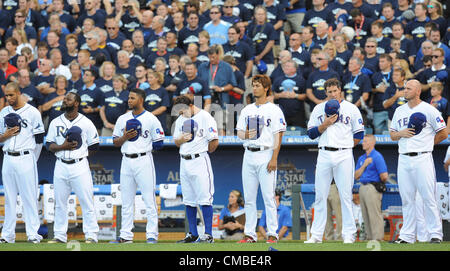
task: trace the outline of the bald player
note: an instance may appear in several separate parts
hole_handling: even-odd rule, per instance
[[[45,131],[40,113],[37,109],[26,102],[21,94],[18,84],[14,83],[8,83],[5,89],[5,97],[9,106],[5,107],[0,113],[0,140],[3,144],[3,150],[4,154],[2,170],[2,177],[5,193],[5,218],[0,239],[0,243],[15,243],[16,209],[17,194],[19,194],[23,202],[24,217],[28,242],[36,243],[40,243],[42,237],[38,233],[40,222],[38,214],[38,185],[37,162],[42,146]],[[4,121],[4,117],[10,113],[14,113],[19,115],[21,119],[20,126],[8,127]]]
[[[432,153],[434,146],[448,137],[446,126],[442,116],[436,108],[420,99],[421,85],[419,81],[415,80],[410,80],[406,83],[405,92],[405,98],[407,103],[397,108],[393,117],[390,129],[390,136],[393,141],[398,141],[399,150],[398,168],[397,172],[399,190],[402,201],[403,225],[400,231],[399,238],[393,242],[398,244],[409,243],[414,243],[416,239],[416,192],[418,192],[422,198],[424,206],[424,214],[425,224],[430,238],[429,243],[441,243],[443,236],[441,219],[435,195],[436,189],[436,181],[435,168]],[[408,128],[409,119],[412,114],[418,112],[422,113],[426,117],[426,121],[422,131],[416,134],[414,128]]]

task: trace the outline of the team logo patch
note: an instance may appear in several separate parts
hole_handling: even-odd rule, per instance
[[[217,133],[217,131],[212,127],[210,127],[209,130],[209,132],[213,133]]]
[[[444,121],[441,117],[437,117],[436,119],[437,123],[444,123]]]
[[[156,133],[160,135],[164,135],[164,132],[158,128],[156,129]]]

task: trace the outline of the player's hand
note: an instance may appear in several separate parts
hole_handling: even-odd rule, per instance
[[[338,115],[336,114],[333,115],[329,116],[330,117],[326,116],[325,115],[325,119],[323,123],[324,123],[326,127],[328,127],[335,123],[337,121]]]
[[[276,171],[277,169],[277,160],[273,159],[271,159],[268,164],[267,166],[267,170],[269,173],[273,171]]]
[[[19,134],[19,130],[20,128],[19,126],[15,126],[15,127],[8,128],[3,135],[5,138],[9,138],[15,136]]]
[[[137,131],[133,129],[127,130],[125,128],[124,135],[125,139],[128,140],[135,137],[135,135],[136,137],[138,132]]]
[[[62,145],[61,147],[65,150],[75,150],[78,144],[76,141],[68,141],[67,137],[66,139]]]
[[[445,171],[448,172],[449,163],[445,162],[447,163],[444,163],[444,167],[443,165]]]
[[[399,130],[399,135],[400,137],[409,138],[415,135],[415,132],[413,128],[406,128],[404,129],[400,131]]]
[[[190,133],[182,133],[179,138],[179,140],[183,143],[185,143],[192,139],[192,134]]]
[[[252,139],[256,138],[257,134],[257,130],[255,129],[249,129],[251,130],[247,130],[246,134],[247,132],[247,134],[246,138],[248,139]]]

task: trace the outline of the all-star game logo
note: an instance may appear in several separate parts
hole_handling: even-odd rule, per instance
[[[305,169],[297,169],[295,165],[292,162],[288,161],[287,162],[278,164],[278,173],[276,189],[282,191],[283,195],[280,201],[280,203],[286,206],[291,206],[292,186],[294,184],[300,184],[305,183]]]
[[[113,184],[114,182],[114,170],[112,169],[105,169],[103,165],[98,163],[96,164],[90,164],[90,168],[92,175],[94,185],[98,185]]]

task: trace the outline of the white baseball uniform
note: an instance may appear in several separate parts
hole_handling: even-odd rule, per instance
[[[245,150],[244,155],[242,169],[242,177],[245,202],[245,208],[246,219],[244,231],[245,235],[257,240],[257,236],[255,231],[257,223],[257,209],[256,205],[258,186],[261,186],[261,191],[263,198],[265,207],[267,223],[267,232],[268,236],[278,237],[277,231],[278,227],[277,212],[277,207],[275,199],[275,194],[277,171],[268,172],[267,167],[272,157],[274,147],[278,138],[278,133],[286,131],[286,122],[283,113],[279,107],[270,102],[261,105],[251,104],[247,105],[241,112],[237,124],[237,130],[246,131],[248,119],[258,117],[264,120],[264,125],[259,138],[245,140],[243,146]]]
[[[182,128],[183,124],[186,120],[192,120],[197,123],[198,127],[197,131],[192,141],[184,143],[180,146],[179,152],[181,157],[180,160],[180,180],[184,204],[193,207],[207,205],[212,205],[214,192],[214,177],[209,155],[208,150],[209,142],[213,140],[218,139],[217,124],[213,117],[205,110],[201,110],[190,118],[187,118],[182,115],[178,117],[175,123],[175,127],[173,137],[178,138],[183,132]]]
[[[80,149],[59,151],[55,153],[56,159],[54,174],[55,208],[54,237],[65,242],[67,241],[68,220],[67,207],[67,201],[73,189],[80,203],[82,209],[83,223],[83,230],[86,239],[91,238],[97,241],[97,237],[99,229],[94,208],[93,191],[93,182],[88,160],[88,147],[99,143],[99,138],[96,127],[87,117],[80,113],[72,122],[66,118],[64,113],[52,120],[49,126],[46,140],[47,144],[54,143],[58,145],[62,145],[66,139],[67,130],[74,126],[80,127],[82,131],[82,144]]]
[[[434,146],[434,138],[436,134],[443,129],[446,129],[446,125],[441,115],[437,109],[429,104],[423,101],[412,109],[407,103],[397,108],[392,119],[390,130],[396,132],[407,128],[411,114],[419,112],[423,113],[426,117],[426,125],[420,133],[410,138],[401,138],[398,142],[399,149],[398,170],[397,171],[399,190],[402,201],[403,225],[401,229],[399,238],[407,242],[412,243],[416,240],[416,194],[417,190],[422,197],[424,209],[423,209],[426,228],[430,238],[437,238],[442,240],[442,225],[439,211],[436,199],[436,176],[432,153]]]
[[[26,103],[23,107],[16,111],[10,106],[5,107],[0,113],[0,133],[4,134],[7,128],[3,118],[10,113],[17,113],[22,117],[21,130],[19,134],[8,139],[4,143],[3,149],[4,155],[2,170],[2,178],[5,191],[5,218],[1,236],[4,239],[9,243],[15,243],[16,209],[17,194],[19,194],[23,202],[23,207],[27,238],[31,240],[35,239],[39,241],[43,238],[37,233],[40,226],[40,222],[38,214],[38,199],[39,195],[38,184],[37,157],[33,154],[36,147],[35,135],[44,133],[45,131],[40,112],[36,108]]]
[[[319,137],[318,145],[319,150],[315,172],[315,188],[314,219],[311,230],[312,237],[318,240],[322,240],[327,218],[327,200],[331,183],[334,178],[338,190],[341,201],[342,219],[342,236],[344,240],[354,240],[354,234],[357,232],[352,210],[352,190],[354,182],[354,171],[355,167],[353,153],[352,149],[354,145],[354,134],[364,131],[364,127],[362,117],[358,108],[353,104],[343,99],[340,103],[339,116],[336,122],[327,128]],[[308,122],[308,130],[321,125],[325,118],[325,106],[326,102],[322,102],[314,107]]]
[[[136,141],[126,141],[121,147],[121,152],[123,155],[120,174],[120,182],[122,205],[122,223],[120,233],[120,237],[127,240],[133,240],[134,235],[132,233],[134,217],[134,205],[137,188],[141,191],[142,197],[147,209],[146,239],[153,238],[158,240],[158,219],[157,206],[155,194],[156,182],[156,175],[152,152],[152,142],[164,140],[164,132],[160,122],[152,113],[144,110],[142,113],[136,116],[130,111],[120,116],[117,121],[113,133],[113,137],[122,137],[126,127],[126,122],[131,119],[136,119],[140,121],[142,125],[142,129],[141,133]]]

